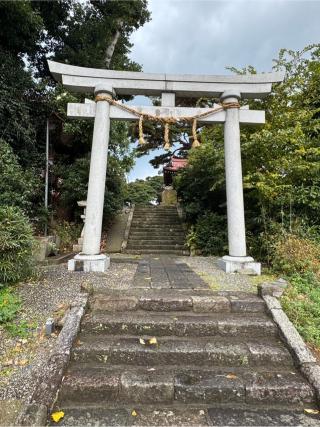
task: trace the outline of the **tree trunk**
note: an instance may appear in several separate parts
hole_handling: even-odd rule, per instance
[[[109,68],[114,52],[115,48],[120,36],[122,27],[123,25],[123,20],[118,20],[118,27],[111,42],[107,48],[106,50],[105,57],[105,62],[106,68]]]

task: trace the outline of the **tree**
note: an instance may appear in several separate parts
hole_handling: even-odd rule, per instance
[[[138,179],[133,182],[128,183],[126,187],[125,201],[129,202],[133,204],[144,205],[151,204],[149,203],[160,201],[160,196],[163,184],[163,176],[154,176],[152,177],[148,177],[144,180]]]

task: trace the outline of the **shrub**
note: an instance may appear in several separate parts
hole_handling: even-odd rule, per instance
[[[20,209],[16,207],[0,207],[0,287],[8,283],[14,283],[26,278],[33,272],[33,257],[32,255],[35,243],[31,226],[28,220]]]
[[[35,194],[38,190],[39,183],[33,171],[24,171],[20,165],[17,157],[8,143],[1,139],[0,140],[0,206],[17,206],[30,214],[33,207],[33,202]]]
[[[320,245],[309,239],[300,237],[294,234],[287,234],[275,244],[274,249],[273,268],[282,271],[287,274],[300,273],[304,274],[310,272],[314,274],[320,280]]]
[[[59,237],[60,239],[60,250],[63,252],[67,251],[72,249],[72,246],[77,240],[80,236],[82,227],[83,227],[83,224],[77,224],[65,221],[58,223],[54,226],[55,232]]]
[[[187,243],[191,250],[196,253],[200,253],[204,255],[221,255],[227,251],[227,230],[226,217],[217,214],[213,212],[206,212],[200,217],[198,219],[195,225],[191,227],[187,237]]]

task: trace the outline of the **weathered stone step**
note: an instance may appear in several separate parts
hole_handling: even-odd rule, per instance
[[[168,369],[162,366],[150,368],[130,368],[123,366],[93,368],[89,365],[81,365],[71,370],[65,374],[59,398],[67,405],[84,402],[98,404],[114,402],[140,403],[144,404],[153,403],[198,403],[202,404],[231,403],[255,405],[263,404],[282,405],[299,405],[314,402],[314,391],[309,385],[296,371],[259,371],[244,369],[240,370],[226,369],[213,369],[209,370],[192,367]]]
[[[184,231],[183,227],[181,223],[173,223],[153,222],[140,222],[138,223],[132,223],[131,226],[131,230],[147,230],[152,229],[165,230],[163,229],[169,230],[173,230]]]
[[[143,251],[144,249],[151,250],[187,250],[187,247],[183,244],[175,244],[171,242],[170,244],[164,244],[159,239],[158,244],[148,243],[143,244],[140,242],[138,243],[129,241],[127,245],[127,249],[130,249]]]
[[[123,334],[142,335],[146,334],[159,336],[172,335],[189,337],[190,336],[226,336],[231,337],[252,335],[269,337],[277,334],[277,329],[275,324],[271,321],[269,317],[261,313],[222,313],[202,314],[193,313],[183,314],[180,312],[170,312],[170,315],[161,313],[147,313],[143,311],[139,312],[119,313],[115,314],[97,313],[86,315],[82,325],[83,330],[94,333]]]
[[[142,245],[149,244],[156,244],[160,242],[163,244],[169,245],[174,244],[184,244],[185,239],[182,237],[178,237],[180,238],[175,237],[167,238],[171,236],[165,236],[165,238],[161,239],[157,238],[157,239],[154,238],[156,237],[151,235],[150,238],[144,239],[142,239],[138,237],[132,237],[130,236],[128,240],[128,244],[133,243],[131,244],[136,244],[138,243]]]
[[[169,216],[151,216],[147,217],[143,216],[138,215],[140,216],[134,216],[132,222],[137,222],[142,223],[148,222],[167,223],[171,223],[175,224],[177,223],[181,223],[181,219],[179,217],[175,216],[167,217]]]
[[[178,256],[182,256],[189,255],[189,251],[183,250],[162,250],[146,249],[142,250],[130,249],[129,248],[125,250],[124,253],[140,255],[141,254],[156,254],[154,255],[161,254],[170,254]]]
[[[185,232],[183,231],[173,231],[169,233],[168,234],[168,230],[164,231],[154,231],[156,232],[148,231],[144,231],[132,230],[129,236],[129,238],[140,239],[148,239],[153,238],[153,239],[157,238],[158,240],[161,239],[166,239],[170,238],[175,239],[185,239]]]
[[[265,312],[265,302],[259,297],[253,294],[227,294],[221,295],[212,292],[207,295],[202,295],[198,293],[179,293],[175,290],[172,292],[167,292],[173,290],[160,291],[152,290],[145,292],[135,293],[131,290],[124,292],[112,293],[108,295],[107,291],[104,293],[96,293],[90,300],[90,308],[94,311],[116,312],[121,311],[135,311],[139,310],[163,312],[180,311],[192,311],[196,313],[247,312]]]
[[[282,343],[270,338],[266,345],[263,340],[252,339],[245,343],[237,339],[230,344],[230,339],[217,339],[210,341],[200,338],[189,339],[166,337],[157,337],[157,345],[145,345],[140,342],[142,338],[146,343],[149,336],[124,337],[118,336],[110,337],[103,335],[96,337],[83,333],[79,338],[78,344],[73,348],[72,359],[78,362],[93,362],[97,364],[114,365],[124,364],[138,366],[179,365],[209,366],[213,367],[222,366],[227,367],[256,366],[265,365],[269,367],[276,367],[285,366],[293,368],[293,363],[289,353]]]
[[[309,415],[305,414],[302,408],[263,408],[250,405],[200,405],[202,404],[194,405],[190,404],[186,405],[177,404],[173,405],[149,404],[151,405],[128,405],[114,406],[104,404],[100,406],[93,406],[81,404],[83,405],[68,406],[64,417],[58,424],[62,426],[73,426],[77,427],[90,426],[173,426],[197,427],[212,426],[227,427],[231,426],[254,427],[319,427],[319,417],[316,415]],[[50,425],[56,425],[51,419]],[[62,408],[56,407],[57,410]]]

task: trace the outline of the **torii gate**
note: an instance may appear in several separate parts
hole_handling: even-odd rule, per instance
[[[161,96],[161,107],[132,107],[140,113],[164,118],[173,117],[191,117],[204,113],[210,113],[199,118],[197,122],[210,123],[224,123],[224,140],[229,254],[218,261],[220,265],[227,273],[249,268],[260,274],[261,264],[253,261],[253,257],[247,256],[246,245],[240,139],[240,123],[249,124],[265,124],[265,112],[250,110],[244,107],[240,108],[238,103],[240,99],[253,99],[262,98],[271,92],[272,83],[281,82],[284,77],[282,73],[269,73],[249,75],[224,76],[210,75],[184,75],[156,74],[88,68],[47,61],[51,74],[69,90],[76,92],[94,92],[96,101],[87,101],[83,104],[75,103],[68,103],[68,117],[94,120],[94,126],[87,198],[86,219],[82,252],[69,261],[68,268],[74,270],[79,268],[85,271],[104,271],[109,267],[110,259],[100,251],[106,173],[110,123],[110,119],[131,121],[137,119],[137,115],[111,104],[113,95],[146,95]],[[194,98],[205,97],[218,97],[228,107],[218,112],[203,108],[189,108],[175,107],[175,95],[182,97]]]

